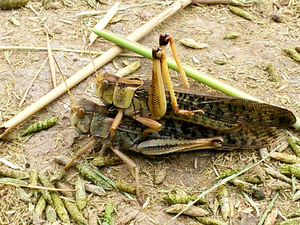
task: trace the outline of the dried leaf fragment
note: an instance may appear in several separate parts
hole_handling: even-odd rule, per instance
[[[229,182],[235,185],[240,189],[243,190],[248,193],[251,193],[253,197],[257,199],[257,200],[261,200],[265,199],[265,194],[258,188],[251,184],[241,180],[234,178],[236,179],[233,179]]]
[[[272,63],[268,63],[267,67],[267,71],[270,77],[270,80],[273,81],[278,81],[279,79],[278,74],[277,76],[276,70],[273,64]]]
[[[220,186],[218,194],[218,198],[220,205],[221,210],[222,218],[226,221],[228,217],[230,212],[229,199],[228,192],[226,186],[222,185],[223,186]]]
[[[94,0],[84,0],[85,3],[92,8],[96,8],[96,1]]]
[[[124,215],[125,216],[119,217],[118,218],[115,224],[122,225],[130,224],[129,222],[133,220],[138,215],[139,211],[140,210],[131,210],[129,213]]]
[[[286,52],[288,56],[291,56],[289,57],[295,60],[295,61],[300,62],[300,55],[295,49],[291,48],[287,48],[286,50],[285,48],[285,52]]]
[[[165,179],[167,175],[167,169],[165,168],[166,169],[161,169],[155,172],[154,180],[153,183],[157,185],[163,183],[163,182]]]
[[[46,212],[45,210],[46,214],[47,222],[52,223],[56,222],[57,218],[57,215],[55,210],[53,206],[49,205],[46,206]]]
[[[138,61],[136,61],[123,68],[117,71],[116,75],[120,77],[124,77],[134,72],[140,67],[140,62]]]
[[[88,225],[88,223],[86,219],[83,215],[78,209],[76,205],[67,199],[64,198],[63,201],[65,206],[67,210],[74,219],[80,224]]]
[[[203,224],[208,225],[226,225],[226,223],[225,223],[220,220],[208,217],[197,217],[195,218]]]
[[[231,11],[235,14],[241,17],[249,20],[253,20],[253,16],[249,13],[237,7],[233,6],[228,6]]]
[[[22,136],[38,132],[42,130],[47,129],[54,126],[57,122],[58,121],[58,117],[51,117],[51,118],[41,121],[38,122],[33,124],[26,129],[21,135]]]
[[[205,43],[200,43],[196,41],[193,39],[188,38],[184,38],[180,40],[179,43],[187,47],[193,48],[195,49],[199,49],[208,48],[208,45]]]
[[[79,175],[76,180],[75,185],[76,192],[75,194],[76,204],[79,210],[81,210],[86,207],[87,201],[85,189],[85,185],[83,180],[82,180]]]
[[[12,17],[14,16],[10,17],[9,21],[16,26],[20,26],[21,25],[19,21],[14,17]]]
[[[104,189],[102,187],[88,183],[85,183],[85,187],[86,191],[100,196],[106,195],[106,193]]]
[[[44,210],[46,206],[46,201],[43,196],[41,196],[38,201],[35,207],[35,211],[34,209],[35,215],[39,218],[41,218],[42,213]]]
[[[300,163],[300,158],[296,156],[284,153],[274,152],[270,157],[276,160],[277,160],[287,163],[293,164]]]
[[[300,167],[299,167],[292,165],[284,164],[279,166],[279,171],[284,174],[287,175],[293,175],[299,179],[300,177]]]
[[[188,207],[188,209],[183,212],[184,215],[186,215],[194,217],[200,217],[205,216],[209,214],[209,212],[199,207],[192,205]],[[178,213],[185,209],[187,206],[187,204],[176,204],[166,208],[165,212],[166,211],[168,213]]]
[[[136,187],[134,185],[125,183],[123,182],[116,182],[116,184],[115,184],[117,189],[123,192],[126,192],[132,194],[136,194]]]
[[[98,167],[105,166],[110,166],[119,165],[123,163],[123,160],[116,156],[117,157],[113,156],[112,157],[102,156],[98,156],[100,157],[95,157],[91,162],[93,165]]]
[[[239,33],[235,32],[229,32],[231,33],[227,33],[223,38],[229,40],[238,38],[240,36]]]
[[[89,167],[85,165],[78,165],[77,168],[78,168],[81,175],[89,181],[96,185],[100,186],[106,190],[111,190],[112,188],[113,187],[106,182],[99,176],[98,175],[94,170]]]
[[[289,145],[294,153],[295,153],[296,156],[300,157],[300,147],[299,143],[300,144],[298,140],[297,140],[293,137],[289,136],[291,137],[288,137],[288,141]]]
[[[214,61],[215,64],[221,65],[225,65],[227,63],[225,58],[217,57]]]
[[[112,219],[113,207],[111,203],[108,203],[106,206],[104,216],[102,223],[102,225],[112,225]]]
[[[104,0],[95,0],[97,1],[103,4],[104,4],[108,5],[108,1]]]

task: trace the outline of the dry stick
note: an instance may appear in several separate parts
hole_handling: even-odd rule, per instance
[[[50,44],[49,35],[50,31],[49,28],[45,22],[40,16],[38,12],[30,5],[29,6],[29,7],[37,16],[39,20],[43,23],[45,30],[46,33],[47,47],[49,62],[50,69],[52,77],[53,85],[55,89],[56,87],[56,81],[55,70],[53,56]]]
[[[106,15],[98,22],[94,28],[95,29],[104,29],[114,16],[117,13],[120,3],[115,3],[113,7],[108,10]],[[90,41],[89,46],[91,46],[94,42],[97,39],[98,35],[96,35],[93,31],[90,35]]]
[[[67,89],[63,82],[54,89],[42,97],[34,103],[12,118],[1,126],[0,127],[0,138],[1,138],[16,126],[51,102],[58,97],[65,93]],[[153,28],[178,11],[191,3],[191,0],[178,0],[173,4],[161,13],[157,15],[152,19],[132,33],[126,38],[136,41],[140,39],[147,34],[150,33]],[[71,88],[73,87],[94,72],[94,68],[92,63],[90,63],[75,74],[66,81],[68,87]],[[95,65],[97,70],[98,69],[110,61],[122,52],[122,48],[115,46],[99,57],[94,60]]]
[[[19,104],[19,107],[21,107],[23,103],[24,102],[29,90],[37,77],[43,67],[47,61],[48,59],[48,57],[47,57],[42,64],[36,73],[36,74],[29,85],[24,94]]]
[[[144,3],[138,4],[126,6],[118,9],[118,11],[124,11],[131,8],[138,7],[142,7],[152,5],[158,4],[163,5],[169,5],[169,3],[167,2],[152,2],[148,3],[146,2]],[[75,15],[79,17],[82,16],[89,16],[105,13],[107,13],[107,11],[89,11],[85,12],[82,12]]]
[[[44,47],[25,46],[24,46],[0,46],[0,50],[33,50],[37,51],[42,50],[48,50],[48,48]],[[87,54],[100,55],[104,54],[106,52],[94,51],[90,51],[90,52],[86,50],[68,49],[66,48],[52,48],[52,51],[58,51],[71,52]],[[140,58],[144,56],[142,56],[134,53],[122,53],[118,55],[120,56],[129,57],[136,57]]]
[[[44,22],[46,32],[47,42],[48,56],[49,60],[49,64],[52,77],[52,80],[54,88],[57,86],[56,83],[56,79],[55,68],[53,56],[50,43],[49,36],[49,32],[48,28]]]

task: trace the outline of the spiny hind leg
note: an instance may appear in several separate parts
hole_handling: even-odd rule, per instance
[[[118,156],[128,165],[131,172],[132,173],[135,180],[136,186],[136,194],[137,200],[140,205],[142,205],[144,204],[143,200],[141,196],[140,189],[140,184],[138,170],[137,165],[126,155],[118,149],[113,147],[112,146],[112,151]]]

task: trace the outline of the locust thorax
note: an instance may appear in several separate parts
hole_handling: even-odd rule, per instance
[[[143,81],[138,78],[125,79],[120,77],[117,82],[114,90],[113,97],[113,103],[116,107],[125,109],[129,107],[132,102],[134,97],[135,91],[143,85]]]
[[[137,78],[128,79],[116,76],[117,75],[105,73],[106,74],[98,76],[96,81],[96,85],[97,93],[100,99],[104,104],[109,105],[114,105],[115,107],[122,108],[128,108],[131,103],[134,96],[135,91],[140,87],[143,85],[143,81]]]

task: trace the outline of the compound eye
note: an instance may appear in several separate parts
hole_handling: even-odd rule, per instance
[[[86,112],[84,108],[81,107],[76,109],[76,113],[77,117],[81,119],[85,116]]]
[[[103,80],[101,83],[101,90],[104,91],[108,90],[109,86],[109,81],[107,80]]]

